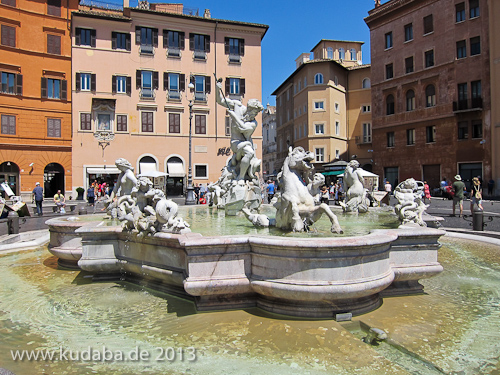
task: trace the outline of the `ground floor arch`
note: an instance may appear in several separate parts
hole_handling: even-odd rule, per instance
[[[19,188],[20,174],[20,170],[19,166],[15,163],[11,161],[7,161],[0,164],[0,184],[6,182],[16,197],[20,193]],[[8,198],[8,196],[0,185],[0,192],[3,198]]]
[[[58,163],[50,163],[45,166],[44,171],[44,182],[43,180],[44,196],[46,198],[52,198],[57,192],[57,190],[62,190],[60,191],[65,192],[65,171],[62,165]]]

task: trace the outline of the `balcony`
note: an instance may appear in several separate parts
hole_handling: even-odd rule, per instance
[[[140,92],[140,99],[143,100],[155,100],[155,90],[148,88],[142,88]]]
[[[368,135],[364,136],[357,136],[355,137],[355,141],[356,145],[363,144],[370,144],[372,143],[372,139],[371,135]]]
[[[483,106],[483,102],[481,97],[476,98],[468,99],[456,101],[453,102],[453,112],[471,111],[482,110]]]
[[[207,100],[206,93],[202,92],[195,92],[194,96],[194,100],[200,102],[206,102]]]
[[[181,97],[181,96],[179,91],[169,90],[168,93],[168,100],[180,101]]]
[[[154,55],[154,46],[152,45],[146,45],[141,44],[140,47],[140,51],[139,49],[140,54],[147,55]]]
[[[181,50],[178,48],[173,47],[169,47],[167,50],[167,57],[175,57],[180,58],[181,56]]]
[[[228,61],[229,63],[240,64],[241,64],[241,56],[238,54],[229,54]]]
[[[207,59],[207,55],[205,51],[203,50],[204,51],[199,50],[195,50],[193,54],[193,58],[196,60],[201,60],[205,61]]]

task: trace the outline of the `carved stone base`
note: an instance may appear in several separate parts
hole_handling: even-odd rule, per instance
[[[251,210],[258,209],[261,203],[261,193],[260,186],[256,185],[252,182],[234,181],[228,192],[225,204],[225,212],[226,216],[236,216],[241,209],[245,206]]]

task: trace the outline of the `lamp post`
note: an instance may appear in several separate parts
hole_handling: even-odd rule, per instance
[[[186,190],[186,194],[185,205],[192,205],[196,204],[196,198],[194,192],[194,188],[192,182],[192,121],[193,113],[192,115],[193,109],[193,97],[190,98],[188,103],[189,109],[189,157],[188,162],[189,160],[188,171],[188,184]],[[193,83],[189,83],[188,88],[193,90],[194,86]]]

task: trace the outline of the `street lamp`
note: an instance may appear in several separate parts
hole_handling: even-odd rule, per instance
[[[194,188],[192,182],[192,121],[193,113],[192,115],[193,109],[193,97],[191,97],[188,104],[189,108],[189,151],[188,180],[188,184],[186,190],[186,194],[185,205],[192,205],[196,204],[196,198],[194,192]],[[194,89],[194,85],[191,81],[188,86],[190,90]]]

